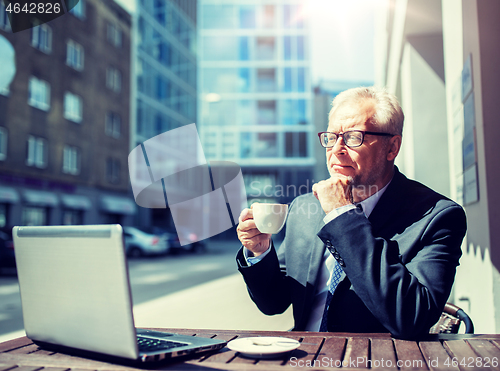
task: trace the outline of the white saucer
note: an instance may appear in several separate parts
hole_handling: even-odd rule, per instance
[[[227,345],[231,350],[239,352],[244,356],[252,358],[273,358],[296,349],[300,346],[299,342],[293,339],[282,337],[249,337],[245,338],[240,338],[230,341]]]

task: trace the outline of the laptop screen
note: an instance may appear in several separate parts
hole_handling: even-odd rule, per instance
[[[13,232],[25,330],[28,337],[34,340],[133,359],[137,358],[138,354],[127,265],[124,250],[121,225],[91,225],[89,226],[66,226],[14,227]]]

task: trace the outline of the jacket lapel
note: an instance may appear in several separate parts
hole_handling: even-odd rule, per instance
[[[398,208],[401,204],[401,198],[404,197],[402,190],[404,189],[403,184],[406,178],[403,174],[400,173],[397,167],[395,167],[395,174],[390,184],[376,205],[369,218],[368,218],[372,226],[372,230],[375,235],[377,235],[383,227],[387,225],[388,221],[392,218],[394,214],[398,212]]]

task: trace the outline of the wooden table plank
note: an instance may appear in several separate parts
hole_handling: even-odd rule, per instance
[[[373,369],[397,369],[397,359],[394,346],[392,339],[371,338],[371,362],[370,367]]]
[[[320,348],[324,341],[324,337],[320,336],[308,336],[304,337],[298,336],[286,336],[289,338],[299,341],[301,344],[299,348],[285,354],[281,357],[273,360],[267,360],[262,366],[270,367],[273,366],[281,366],[288,365],[286,366],[296,367],[299,365],[308,365],[313,363]]]
[[[368,368],[369,338],[354,338],[350,337],[348,339],[343,360],[343,367],[348,368]]]
[[[476,358],[475,363],[476,368],[481,367],[487,368],[491,370],[500,370],[500,349],[497,347],[490,341],[486,339],[469,339],[467,341],[478,355]]]
[[[474,360],[478,355],[474,352],[469,343],[464,340],[448,340],[443,342],[443,345],[450,355],[453,364],[458,364],[458,368],[463,371],[472,371],[478,369],[474,365],[470,365],[470,360]]]
[[[419,343],[419,346],[425,359],[426,359],[427,365],[431,370],[459,370],[458,366],[453,361],[449,356],[447,352],[440,342],[436,341],[428,342],[424,341]]]
[[[8,352],[8,353],[13,354],[29,354],[35,352],[39,349],[38,345],[31,343],[27,345],[26,346],[20,347]]]
[[[387,334],[356,334],[340,333],[330,334],[310,332],[207,330],[177,329],[160,329],[164,331],[229,340],[237,337],[260,336],[279,336],[301,339],[301,347],[284,358],[273,360],[262,360],[246,359],[238,356],[226,347],[219,352],[189,359],[175,360],[171,363],[163,363],[149,367],[153,369],[188,370],[242,370],[275,371],[292,368],[313,370],[338,369],[343,360],[355,360],[344,364],[346,366],[358,366],[360,370],[370,367],[374,369],[394,369],[394,363],[401,361],[401,370],[414,369],[432,370],[457,369],[453,364],[445,368],[441,359],[470,356],[474,358],[481,358],[484,366],[485,357],[500,357],[500,335],[452,335],[430,337],[424,341],[418,342],[393,339]],[[137,368],[41,350],[24,337],[0,344],[0,371],[44,371],[137,370]],[[464,363],[457,366],[461,371],[482,369],[495,370],[498,366],[488,367],[471,366]],[[433,364],[435,358],[439,359],[437,365]],[[375,364],[383,359],[386,363]],[[299,367],[301,359],[303,367]]]
[[[29,344],[32,344],[32,341],[26,337],[23,337],[15,339],[1,343],[0,344],[0,352],[6,351],[7,350],[11,350],[17,348],[23,347]]]
[[[329,363],[330,368],[337,367],[337,368],[341,367],[342,362],[345,349],[348,340],[344,337],[332,336],[334,337],[327,337],[324,342],[322,347],[316,358]]]
[[[394,342],[398,360],[398,366],[400,370],[428,370],[428,368],[420,350],[417,343],[413,341],[409,341],[405,340],[395,339]]]

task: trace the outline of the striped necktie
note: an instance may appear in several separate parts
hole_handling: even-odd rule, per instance
[[[324,332],[328,332],[327,323],[328,315],[330,303],[333,297],[333,294],[339,283],[343,280],[346,275],[337,260],[335,260],[335,265],[334,265],[328,290],[325,306],[319,331]]]

